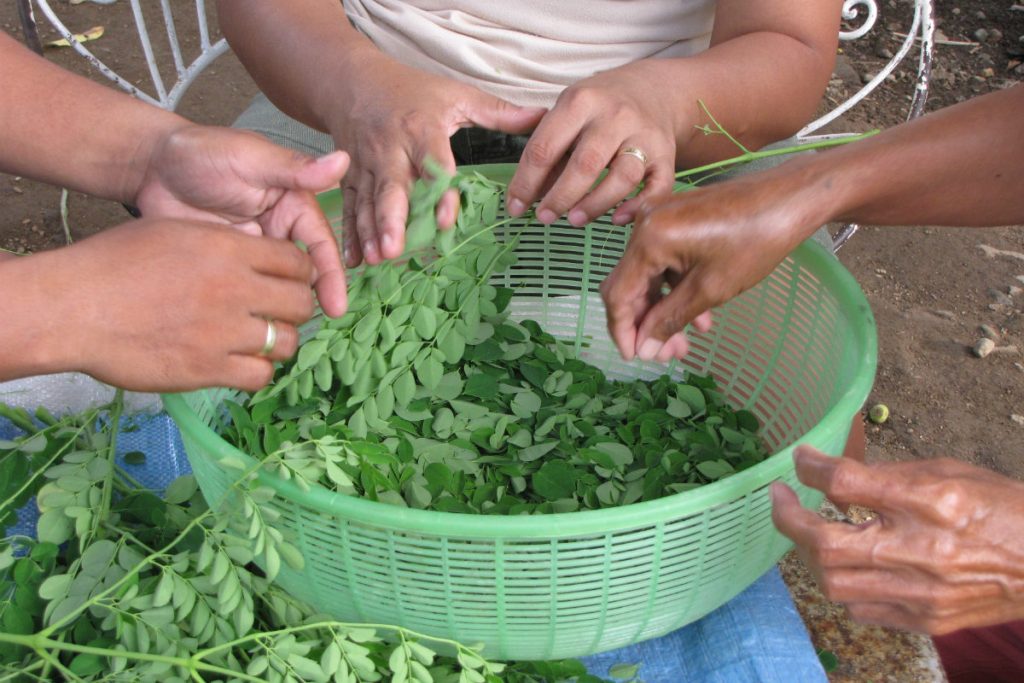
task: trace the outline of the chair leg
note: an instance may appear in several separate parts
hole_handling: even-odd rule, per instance
[[[833,253],[837,253],[840,249],[859,229],[859,224],[850,223],[848,224],[844,224],[840,229],[833,237],[833,242],[832,249]]]
[[[31,0],[16,0],[19,16],[21,21],[24,40],[27,46],[39,55],[43,55],[43,50],[41,42],[39,38],[37,26],[34,16]]]

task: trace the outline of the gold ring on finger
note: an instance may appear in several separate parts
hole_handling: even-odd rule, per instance
[[[270,319],[266,319],[267,329],[265,341],[263,346],[258,353],[259,356],[265,357],[270,355],[273,351],[276,345],[278,337],[277,327],[274,321]]]
[[[618,156],[627,155],[635,157],[645,166],[648,164],[648,157],[640,148],[631,146],[623,149],[618,154]]]

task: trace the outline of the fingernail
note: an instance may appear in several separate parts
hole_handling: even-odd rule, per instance
[[[386,233],[381,236],[381,248],[383,255],[387,256],[390,252],[390,250],[394,243],[392,236],[388,233]]]
[[[509,214],[513,217],[517,217],[523,214],[526,208],[524,203],[520,200],[516,198],[513,198],[509,200],[507,208]]]
[[[778,497],[781,492],[781,484],[778,482],[771,482],[769,489],[770,498],[773,504],[777,502]]]
[[[801,445],[796,447],[793,454],[794,463],[797,465],[804,463],[809,459],[813,457],[812,453],[806,447]]]
[[[576,227],[582,227],[586,225],[588,221],[587,215],[582,210],[574,209],[568,215],[569,223]]]
[[[362,247],[364,258],[371,259],[375,257],[377,253],[377,246],[374,240],[368,240],[363,243]]]
[[[662,346],[661,342],[652,338],[650,338],[643,341],[637,351],[637,355],[641,360],[650,361],[654,359]]]
[[[537,215],[539,222],[545,225],[549,225],[557,220],[557,215],[552,211],[548,209],[542,209]]]

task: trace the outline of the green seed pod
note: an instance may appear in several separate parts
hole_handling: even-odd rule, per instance
[[[890,415],[889,408],[884,404],[876,404],[870,408],[868,415],[869,419],[872,423],[879,424],[885,423],[888,419]]]

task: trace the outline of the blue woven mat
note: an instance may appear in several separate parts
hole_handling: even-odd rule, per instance
[[[639,676],[646,683],[807,683],[828,682],[804,626],[777,569],[773,569],[728,603],[699,621],[659,638],[583,659],[590,672],[605,677],[610,667],[617,664],[640,664]],[[142,485],[160,490],[177,477],[190,471],[178,429],[167,415],[132,417],[133,431],[122,432],[118,439],[119,461]],[[34,504],[19,512],[19,524],[9,532],[34,535]],[[124,453],[140,451],[146,455],[144,464],[124,465]],[[9,439],[18,433],[11,423],[0,418],[0,439]]]

